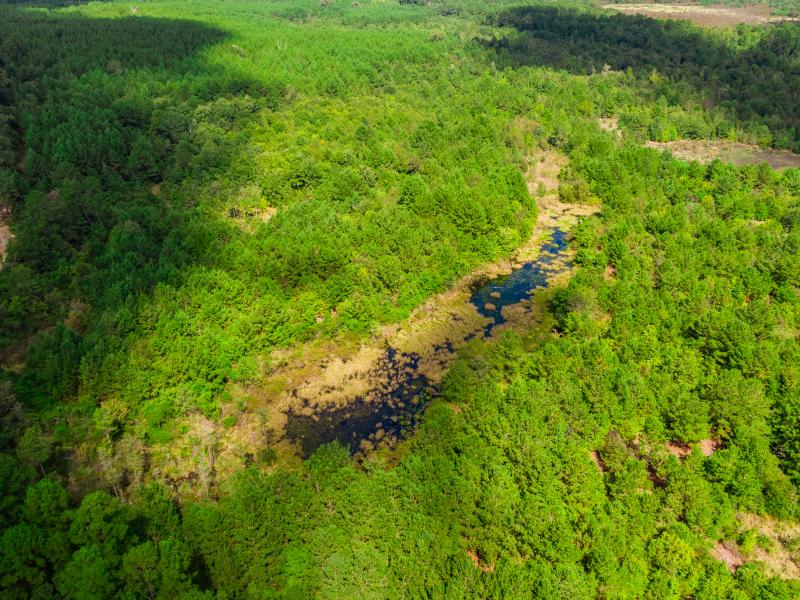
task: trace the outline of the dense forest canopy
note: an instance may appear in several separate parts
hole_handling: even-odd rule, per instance
[[[800,170],[683,162],[643,144],[683,139],[735,141],[800,152],[800,26],[793,22],[714,29],[603,11],[592,2],[301,0],[250,1],[158,0],[140,3],[3,2],[0,6],[0,218],[13,234],[0,277],[0,596],[11,598],[795,598],[800,596],[800,342]],[[561,155],[560,202],[599,206],[570,232],[575,274],[542,294],[536,326],[465,344],[408,440],[355,462],[340,444],[324,445],[305,461],[261,436],[223,464],[220,449],[246,438],[243,423],[270,419],[274,372],[293,348],[362,344],[483,264],[506,259],[536,231],[542,194],[529,188],[530,156]],[[799,9],[795,0],[769,2],[784,15]]]

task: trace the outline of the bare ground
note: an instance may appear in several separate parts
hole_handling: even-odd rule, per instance
[[[673,442],[666,443],[667,450],[673,455],[680,459],[684,458],[690,454],[692,449],[691,445]],[[719,441],[714,439],[703,439],[697,443],[702,454],[707,457],[711,457],[720,446]]]
[[[683,459],[691,453],[691,449],[689,446],[680,444],[672,443],[667,443],[666,446],[667,450],[673,455],[680,459]]]
[[[764,148],[754,145],[722,140],[681,140],[672,142],[659,142],[649,141],[644,144],[648,147],[671,152],[677,159],[709,163],[716,159],[726,162],[730,162],[738,166],[757,165],[765,162],[775,169],[800,168],[800,155],[786,151]]]
[[[471,549],[467,549],[466,553],[469,558],[472,562],[475,567],[479,569],[484,573],[493,573],[495,570],[495,564],[488,564],[483,563],[477,553]]]
[[[610,117],[600,117],[597,119],[598,125],[601,130],[611,133],[615,133],[620,136],[619,120],[619,116],[612,116]]]
[[[728,569],[731,573],[735,573],[738,568],[743,565],[745,561],[735,542],[729,541],[724,542],[717,542],[712,552],[712,556],[725,563]]]
[[[13,236],[9,226],[6,222],[7,216],[7,212],[0,205],[0,269],[4,265],[7,254],[7,247]]]
[[[590,457],[593,462],[601,474],[605,474],[607,470],[598,452],[596,451],[590,451]]]
[[[713,455],[716,450],[720,448],[720,444],[718,440],[710,439],[704,439],[699,442],[701,452],[704,456],[709,457]]]
[[[798,20],[787,17],[772,15],[768,6],[764,5],[754,5],[738,7],[721,5],[703,6],[688,4],[608,4],[601,7],[631,15],[639,15],[657,19],[674,19],[690,21],[702,27],[728,27],[743,23],[756,25]]]
[[[797,549],[800,545],[800,524],[775,519],[748,513],[743,513],[738,516],[742,530],[756,530],[758,534],[764,536],[770,540],[771,548],[767,549],[757,545],[753,551],[752,559],[763,564],[767,573],[786,579],[800,580],[800,553]]]

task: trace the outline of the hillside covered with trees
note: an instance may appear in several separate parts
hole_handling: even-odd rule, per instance
[[[680,161],[644,144],[680,140],[733,141],[800,153],[800,27],[796,22],[712,29],[602,10],[592,1],[242,0],[154,0],[146,2],[0,2],[0,219],[12,236],[0,272],[0,598],[588,598],[800,598],[800,169]],[[569,232],[571,276],[538,293],[533,325],[466,341],[403,439],[354,458],[341,443],[324,444],[306,459],[292,445],[263,433],[277,415],[281,368],[307,369],[311,350],[360,347],[407,320],[484,264],[507,262],[548,220],[545,191],[534,186],[534,156],[560,156],[559,202],[596,207]],[[780,14],[793,14],[795,0],[780,0]]]

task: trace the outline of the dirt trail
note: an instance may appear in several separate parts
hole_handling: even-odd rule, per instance
[[[7,254],[7,247],[13,236],[7,222],[8,212],[0,205],[0,269],[4,265]]]

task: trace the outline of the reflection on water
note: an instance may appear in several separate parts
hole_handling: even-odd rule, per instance
[[[474,305],[480,314],[493,320],[483,331],[486,336],[490,335],[493,328],[506,322],[506,318],[502,315],[502,309],[507,306],[515,305],[529,298],[532,292],[538,289],[547,287],[549,277],[568,268],[570,263],[560,264],[557,268],[553,267],[555,261],[567,247],[566,232],[554,227],[552,236],[541,248],[540,254],[535,260],[524,264],[509,275],[493,279],[475,291],[470,299],[470,303]]]

